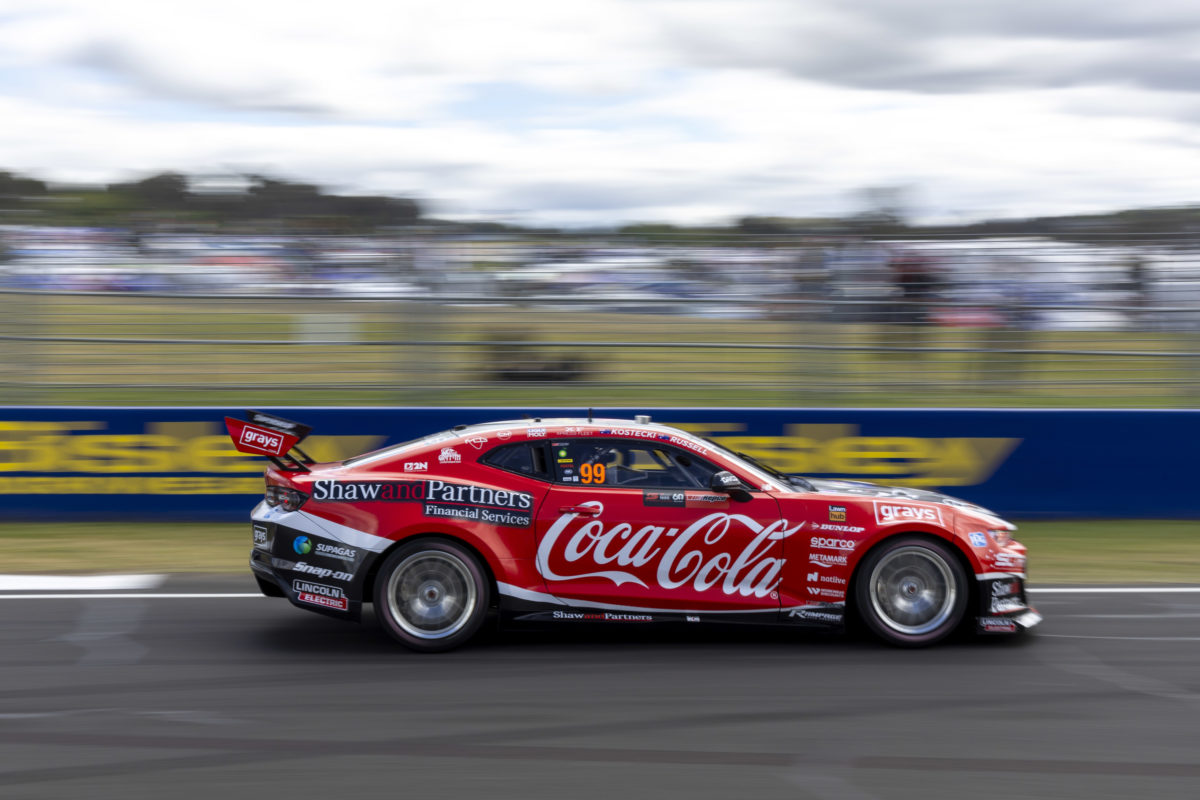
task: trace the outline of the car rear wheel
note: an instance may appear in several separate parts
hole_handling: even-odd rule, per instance
[[[430,539],[403,545],[387,557],[380,569],[375,584],[375,603],[376,615],[384,629],[394,638],[410,649],[421,652],[441,652],[460,646],[477,633],[486,616],[489,603],[489,582],[477,558],[464,547],[450,541]]]
[[[867,556],[859,572],[855,594],[859,615],[867,627],[877,636],[889,644],[905,647],[925,646],[944,639],[962,623],[969,595],[965,571],[947,545],[920,537],[900,537],[886,542]]]

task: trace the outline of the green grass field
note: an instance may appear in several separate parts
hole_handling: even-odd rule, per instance
[[[248,523],[214,524],[188,523],[0,523],[0,573],[156,572],[239,573],[246,571],[250,536]],[[1200,521],[1101,521],[1025,522],[1018,536],[1030,549],[1030,580],[1037,583],[1200,583]]]
[[[40,341],[20,341],[0,354],[0,369],[13,402],[41,404],[195,404],[200,391],[206,404],[245,403],[247,398],[286,395],[289,404],[718,405],[1085,407],[1192,407],[1200,390],[1200,358],[1159,355],[1200,351],[1196,333],[1156,331],[1031,331],[903,326],[825,321],[822,310],[761,309],[762,317],[745,319],[592,310],[561,305],[436,305],[432,303],[328,300],[171,299],[130,296],[0,295],[0,327]],[[573,379],[520,380],[500,373],[516,365],[552,371],[567,362],[575,367]],[[811,349],[744,349],[738,345],[785,345]],[[879,348],[929,348],[928,352],[888,351]]]

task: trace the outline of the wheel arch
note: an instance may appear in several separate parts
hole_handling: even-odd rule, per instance
[[[362,594],[363,602],[373,602],[376,582],[380,568],[390,555],[399,548],[417,541],[428,540],[446,541],[462,547],[468,551],[477,559],[489,583],[489,607],[497,607],[499,600],[497,581],[493,567],[486,556],[472,543],[466,539],[442,532],[426,532],[410,535],[398,540],[377,555],[364,579]]]
[[[846,588],[846,619],[857,618],[857,584],[861,577],[862,567],[869,555],[899,537],[920,538],[946,545],[962,567],[967,578],[968,612],[964,618],[964,623],[973,616],[973,609],[978,608],[978,581],[974,579],[977,573],[970,557],[964,550],[961,542],[957,537],[947,534],[943,535],[924,530],[909,530],[892,532],[876,541],[857,559]]]

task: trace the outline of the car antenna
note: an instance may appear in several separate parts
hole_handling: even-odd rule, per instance
[[[588,415],[587,419],[589,425],[593,422],[593,410],[590,406],[588,409]]]

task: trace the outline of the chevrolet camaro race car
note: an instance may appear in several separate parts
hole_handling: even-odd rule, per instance
[[[986,634],[1016,633],[1041,622],[1025,595],[1026,548],[1011,537],[1015,527],[981,507],[932,492],[789,476],[708,440],[648,419],[538,419],[466,425],[335,463],[313,463],[298,446],[310,428],[272,415],[250,411],[247,420],[225,418],[237,450],[270,457],[264,500],[253,510],[250,566],[264,595],[285,597],[301,608],[356,621],[368,602],[388,634],[415,651],[445,651],[467,642],[495,610],[501,623],[747,623],[837,628],[858,620],[880,639],[897,646],[925,646],[967,627]]]

